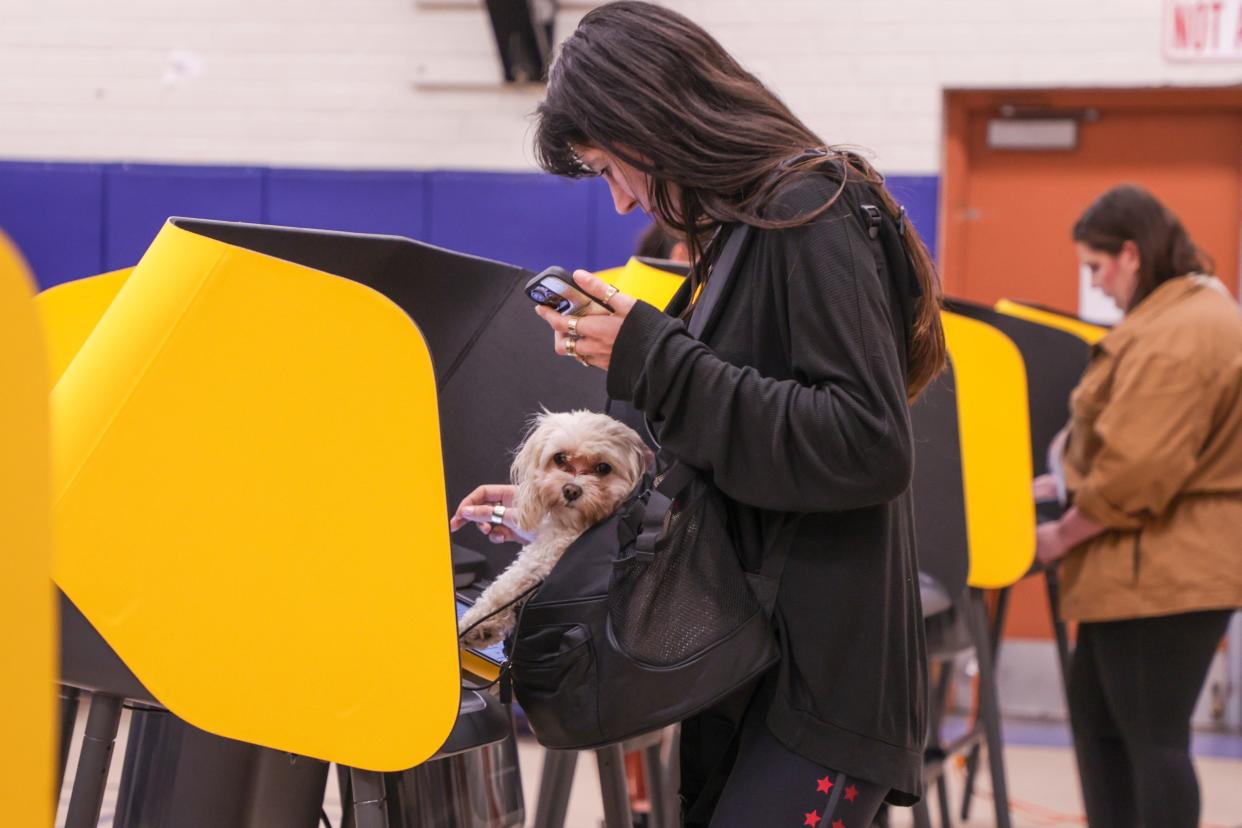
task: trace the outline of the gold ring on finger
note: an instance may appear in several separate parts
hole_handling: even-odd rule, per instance
[[[577,327],[579,319],[576,317],[571,317],[568,322],[568,336],[575,339],[579,338],[579,335],[577,331]]]

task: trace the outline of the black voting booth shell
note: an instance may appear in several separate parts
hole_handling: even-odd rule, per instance
[[[600,409],[604,401],[604,375],[554,354],[549,331],[520,289],[532,274],[520,268],[445,250],[403,238],[174,218],[169,221],[183,230],[346,278],[377,291],[402,309],[422,332],[432,357],[436,381],[447,495],[450,509],[478,484],[506,482],[511,458],[531,416],[541,410]],[[67,826],[93,826],[98,820],[104,781],[124,699],[134,708],[115,823],[120,828],[151,825],[204,826],[226,823],[244,828],[309,828],[318,824],[328,764],[206,734],[165,712],[75,606],[61,593],[62,645],[61,777],[62,781],[81,689],[92,693],[86,745],[78,764],[78,776],[99,778],[72,791]],[[461,713],[451,735],[431,762],[504,739],[511,730],[507,712],[489,697],[465,691]],[[414,825],[419,807],[410,800],[420,781],[393,774],[380,787],[379,808],[359,815],[358,826]],[[466,531],[454,540],[487,556],[494,571],[506,565],[512,553],[495,548],[477,533]],[[390,797],[410,804],[397,814],[384,808],[382,792],[386,786]],[[483,814],[480,819],[504,818],[504,814]],[[325,653],[325,669],[330,669],[331,653]]]

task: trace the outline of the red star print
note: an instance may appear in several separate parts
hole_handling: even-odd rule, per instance
[[[849,785],[844,792],[844,797],[846,801],[851,802],[855,801],[858,791],[855,785]]]
[[[829,793],[834,784],[831,780],[829,775],[817,780],[817,792],[824,793]]]
[[[811,828],[815,828],[822,818],[816,811],[812,811],[812,812],[805,814],[804,826],[810,826]]]
[[[832,824],[832,828],[845,828],[844,822],[839,819],[834,821]]]

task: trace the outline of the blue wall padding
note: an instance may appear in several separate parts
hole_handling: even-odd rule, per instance
[[[569,268],[603,269],[625,263],[649,219],[640,212],[618,216],[603,180],[569,181],[528,173],[312,170],[190,166],[0,162],[0,226],[13,237],[32,265],[41,287],[136,263],[169,215],[404,235],[537,270],[554,263]],[[887,183],[935,253],[939,179],[935,176],[891,176]]]
[[[266,223],[288,226],[397,235],[423,240],[428,239],[426,174],[415,172],[273,169],[268,172],[264,218]]]
[[[545,175],[519,173],[433,172],[428,175],[431,210],[428,241],[436,245],[537,270],[556,264],[569,268],[588,260],[590,249],[588,218],[591,188],[584,182],[559,179]]]
[[[591,236],[594,246],[588,261],[580,266],[595,270],[606,269],[624,264],[633,253],[640,236],[651,220],[638,208],[624,216],[617,213],[607,185],[602,179],[591,179],[588,183],[590,194],[590,210]]]
[[[29,263],[42,288],[103,271],[103,220],[104,167],[91,164],[0,162],[0,226],[16,243]]]
[[[921,237],[935,259],[938,253],[938,210],[939,176],[898,176],[894,175],[886,178],[888,188],[899,203],[905,206],[909,217],[913,222]]]
[[[169,216],[177,216],[260,223],[263,218],[263,193],[265,170],[258,168],[162,166],[157,165],[121,165],[107,168],[104,216],[105,234],[105,268],[109,270],[135,264]]]

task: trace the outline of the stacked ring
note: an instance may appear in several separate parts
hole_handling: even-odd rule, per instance
[[[576,343],[580,337],[574,336],[567,336],[565,344],[566,355],[573,357],[581,364],[586,367],[590,367],[589,363],[581,356],[576,353]]]
[[[492,508],[492,512],[489,518],[489,522],[494,525],[499,525],[503,524],[503,518],[507,508],[501,504],[495,504]]]

